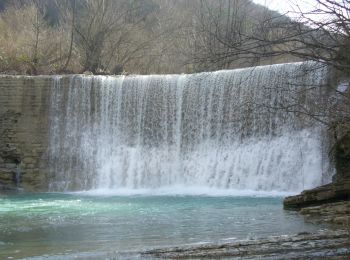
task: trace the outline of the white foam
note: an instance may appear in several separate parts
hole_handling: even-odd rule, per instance
[[[306,87],[323,84],[327,76],[325,69],[312,70],[315,63],[303,63],[287,64],[186,75],[160,75],[121,77],[96,77],[72,76],[69,87],[64,86],[62,78],[57,77],[52,90],[50,140],[48,155],[51,173],[50,191],[103,190],[107,193],[126,194],[171,194],[234,196],[257,194],[294,193],[322,184],[325,165],[322,153],[322,132],[315,122],[296,113],[289,113],[281,109],[270,109],[276,106],[292,106],[298,100],[305,108],[318,101],[322,92],[317,87],[305,92]],[[306,76],[304,71],[311,71]]]
[[[126,188],[114,189],[95,189],[86,191],[70,192],[68,194],[84,195],[89,196],[104,196],[108,197],[115,196],[197,196],[220,197],[282,197],[289,196],[295,194],[290,192],[271,191],[267,192],[265,191],[245,190],[223,189],[193,186],[192,187],[176,186],[170,186],[166,187],[152,189],[130,189]]]

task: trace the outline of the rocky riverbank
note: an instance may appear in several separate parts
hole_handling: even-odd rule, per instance
[[[325,223],[339,225],[343,228],[347,229],[350,228],[350,179],[344,179],[313,189],[304,191],[299,195],[288,197],[284,200],[284,208],[299,211],[299,213],[305,216],[308,221],[320,223]]]
[[[304,191],[299,195],[288,197],[284,201],[284,208],[290,210],[297,210],[300,214],[304,216],[306,221],[321,224],[327,224],[333,230],[324,230],[313,234],[307,233],[270,237],[262,239],[238,241],[234,243],[221,244],[215,245],[205,245],[156,249],[143,252],[140,254],[141,258],[152,259],[228,259],[236,258],[243,259],[350,259],[350,178],[339,178],[339,175],[334,182],[314,189]]]
[[[284,209],[294,209],[299,210],[306,207],[311,206],[315,206],[325,204],[330,204],[334,202],[346,201],[350,201],[350,178],[335,182],[325,185],[312,189],[303,191],[300,195],[292,196],[285,198],[284,203]]]
[[[350,231],[350,201],[341,201],[343,202],[328,203],[321,205],[302,208],[299,212],[305,216],[306,220],[315,223],[326,223],[340,226]]]
[[[238,241],[233,243],[229,243],[216,245],[203,245],[165,248],[150,250],[139,253],[139,257],[147,259],[230,259],[234,258],[245,259],[323,259],[350,259],[350,236],[349,232],[342,230],[334,231],[324,230],[314,234],[304,233],[295,235],[275,236],[262,239]]]

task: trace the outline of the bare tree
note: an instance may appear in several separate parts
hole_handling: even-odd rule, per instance
[[[37,74],[39,73],[50,74],[57,70],[63,60],[61,58],[67,55],[61,55],[61,50],[65,50],[66,40],[66,35],[62,32],[61,28],[50,26],[45,18],[45,6],[42,6],[41,2],[33,1],[28,1],[20,5],[19,2],[13,1],[4,12],[0,13],[0,22],[3,29],[0,34],[0,45],[3,52],[1,66],[1,71],[15,71],[18,73]]]
[[[275,13],[265,8],[259,8],[249,0],[221,0],[217,1],[207,0],[200,0],[197,5],[198,7],[195,14],[194,29],[194,40],[190,49],[193,50],[191,58],[198,68],[196,70],[208,70],[223,69],[257,65],[261,62],[262,56],[255,53],[257,48],[262,48],[262,46],[254,44],[252,38],[261,35],[270,33],[264,28],[257,29],[260,24],[266,19],[272,17]],[[254,52],[246,51],[254,48]]]
[[[69,30],[70,32],[69,48],[67,56],[65,61],[62,66],[59,70],[61,72],[66,72],[72,58],[74,43],[75,32],[76,16],[76,8],[77,2],[74,0],[75,1],[67,0],[55,0],[55,3],[59,11],[59,12],[61,27],[65,28],[65,30]]]
[[[295,10],[293,14],[294,19],[284,21],[280,22],[275,19],[266,20],[261,26],[269,29],[274,32],[279,31],[283,33],[276,34],[271,37],[251,37],[257,46],[272,46],[273,48],[269,51],[254,53],[265,57],[273,55],[277,56],[289,54],[302,60],[313,60],[326,65],[330,68],[335,68],[337,75],[332,76],[339,82],[332,82],[331,86],[325,86],[330,90],[328,94],[328,99],[322,103],[318,104],[317,113],[299,106],[294,107],[297,112],[305,114],[329,126],[333,131],[334,137],[338,138],[350,131],[350,95],[349,97],[350,57],[348,50],[350,47],[350,0],[317,0],[313,10],[304,12],[297,2],[294,2]]]
[[[197,48],[203,51],[194,59],[197,64],[214,64],[221,68],[231,67],[239,60],[243,60],[245,64],[252,65],[289,61],[306,60],[318,61],[317,67],[325,65],[336,70],[340,80],[350,76],[350,56],[348,51],[350,47],[350,0],[316,0],[315,9],[304,13],[298,3],[294,3],[295,10],[290,17],[267,10],[259,9],[246,10],[240,7],[239,2],[246,3],[250,1],[238,0],[226,0],[218,1],[215,9],[211,0],[202,0],[199,19],[202,36],[197,39]],[[302,115],[311,117],[335,130],[341,128],[343,133],[350,131],[350,110],[349,89],[340,90],[337,83],[333,82],[331,90],[329,83],[322,86],[306,86],[305,90],[310,91],[317,87],[324,87],[328,92],[325,100],[321,102],[315,102],[313,107],[301,107],[296,100],[276,105],[275,109],[281,109]],[[348,81],[342,85],[348,85]]]
[[[211,14],[205,20],[209,21],[211,28],[206,29],[212,39],[221,45],[221,51],[217,52],[218,59],[233,60],[239,55],[247,56],[251,55],[260,58],[265,58],[281,56],[293,56],[303,60],[314,60],[333,66],[342,71],[349,71],[350,67],[350,56],[346,50],[350,47],[350,0],[315,0],[317,4],[314,10],[303,12],[298,2],[294,3],[295,10],[293,13],[293,19],[270,11],[260,13],[253,12],[250,19],[254,21],[249,28],[244,30],[241,26],[227,31],[228,26],[219,23],[217,17],[222,20],[226,11],[219,10],[219,15]],[[236,0],[227,0],[229,6],[235,4]],[[233,11],[229,11],[233,16],[237,17]],[[239,25],[243,19],[239,19]],[[228,20],[230,15],[226,14]],[[255,22],[253,17],[256,17]]]
[[[67,67],[72,55],[72,51],[76,46],[82,65],[82,71],[90,71],[94,73],[111,70],[116,66],[123,67],[131,59],[135,59],[140,50],[146,48],[149,41],[146,37],[137,37],[144,33],[144,29],[140,26],[143,22],[148,14],[147,12],[142,13],[144,3],[139,1],[129,1],[121,0],[117,1],[107,0],[98,0],[94,1],[82,0],[71,0],[69,1],[57,1],[57,4],[60,8],[65,24],[70,24],[71,43],[68,56],[64,68]]]

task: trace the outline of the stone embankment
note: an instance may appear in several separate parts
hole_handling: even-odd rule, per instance
[[[0,190],[8,190],[22,188],[28,191],[36,191],[45,190],[46,186],[47,171],[45,153],[47,147],[48,133],[48,118],[51,86],[52,84],[52,77],[41,76],[37,77],[18,76],[9,76],[1,75],[0,78]]]

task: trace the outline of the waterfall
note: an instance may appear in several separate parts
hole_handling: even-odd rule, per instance
[[[50,190],[57,191],[100,189],[154,189],[177,186],[240,190],[295,192],[322,184],[325,162],[323,156],[323,128],[304,114],[283,109],[297,104],[307,107],[322,99],[325,90],[321,87],[327,83],[327,69],[312,62],[305,62],[255,67],[251,68],[183,75],[92,76],[76,75],[68,77],[56,76],[52,89],[50,119],[50,139],[48,151],[50,170]]]

